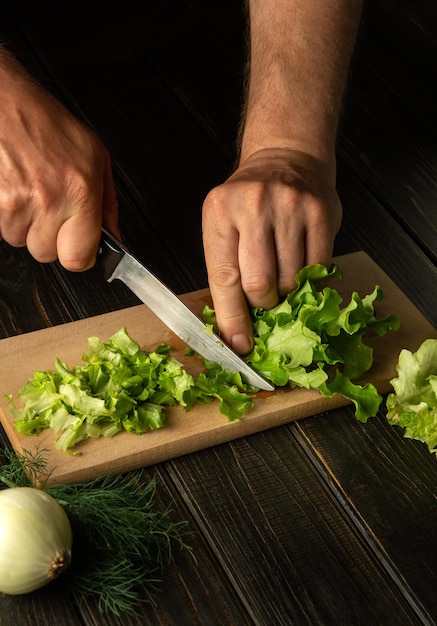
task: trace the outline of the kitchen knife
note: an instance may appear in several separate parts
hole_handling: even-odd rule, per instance
[[[226,371],[240,372],[245,381],[258,388],[269,391],[273,391],[274,387],[254,370],[215,334],[211,332],[208,326],[202,321],[167,287],[133,256],[119,241],[106,231],[102,230],[99,252],[104,269],[105,277],[108,282],[118,279],[125,283],[136,296],[145,304],[183,341],[206,360],[221,364]]]

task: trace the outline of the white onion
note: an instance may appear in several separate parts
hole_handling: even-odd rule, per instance
[[[41,490],[28,487],[17,487],[0,490],[0,592],[8,594],[21,594],[30,592],[43,586],[58,576],[71,563],[72,532],[68,518],[63,508],[48,494]]]

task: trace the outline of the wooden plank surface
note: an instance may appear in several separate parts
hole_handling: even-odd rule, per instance
[[[388,424],[383,406],[376,418],[372,418],[364,425],[355,423],[349,408],[345,407],[334,412],[287,425],[292,434],[312,460],[314,467],[329,485],[334,499],[345,500],[352,519],[357,525],[364,524],[367,536],[382,565],[393,573],[402,573],[400,588],[417,613],[428,612],[429,617],[418,624],[437,624],[437,562],[429,556],[437,554],[437,464],[435,456],[429,453],[425,444],[403,437],[403,429]],[[386,623],[403,623],[400,618],[396,621]]]
[[[51,473],[49,483],[84,481],[100,475],[139,468],[176,457],[346,404],[346,400],[341,395],[328,400],[314,390],[285,388],[271,393],[261,392],[256,395],[254,408],[241,420],[231,423],[219,412],[218,403],[194,406],[189,412],[177,407],[168,407],[167,427],[141,436],[121,432],[111,439],[87,440],[76,447],[79,455],[69,455],[56,449],[54,443],[55,435],[50,429],[36,436],[18,436],[7,408],[6,394],[16,394],[37,369],[53,369],[56,356],[72,367],[81,361],[81,356],[87,349],[87,338],[94,335],[106,340],[123,326],[144,349],[152,350],[163,341],[171,345],[174,356],[180,360],[194,373],[198,367],[198,360],[184,355],[184,346],[144,304],[126,309],[7,339],[0,342],[0,360],[1,420],[14,449],[20,452],[37,448],[49,450],[48,469]],[[337,262],[344,272],[344,279],[332,282],[346,301],[354,289],[363,296],[371,292],[377,283],[383,288],[384,300],[377,304],[377,316],[396,313],[401,317],[401,329],[382,338],[370,338],[369,343],[374,347],[374,365],[362,380],[374,382],[381,394],[389,390],[400,350],[404,348],[415,350],[425,338],[436,335],[435,330],[414,306],[366,254],[360,252],[338,257]],[[196,314],[200,314],[205,304],[210,302],[209,291],[205,289],[181,296]]]
[[[414,619],[409,603],[405,601],[394,578],[387,573],[382,550],[376,559],[359,529],[351,520],[345,507],[335,497],[294,438],[284,436],[284,430],[293,430],[309,421],[317,426],[319,417],[329,424],[330,414],[293,422],[285,428],[276,428],[192,455],[185,456],[171,463],[173,470],[172,476],[185,500],[191,505],[195,519],[226,570],[231,572],[241,597],[247,598],[254,625],[332,626],[428,626],[432,623]],[[331,440],[335,438],[336,418],[341,411],[345,429],[366,431],[366,426],[354,422],[348,407],[331,412],[334,427]],[[350,474],[360,473],[361,465],[359,460],[356,467],[349,466]],[[389,499],[391,492],[386,490],[385,497]],[[391,529],[396,530],[396,518]],[[239,624],[236,619],[229,624]],[[386,502],[383,511],[389,508]]]

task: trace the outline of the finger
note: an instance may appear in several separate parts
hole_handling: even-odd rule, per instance
[[[308,225],[306,231],[306,246],[305,263],[310,264],[319,263],[329,267],[332,259],[335,237],[341,225],[342,209],[340,201],[335,192],[328,205],[320,204],[313,205],[313,211],[309,214]]]
[[[239,353],[244,354],[250,351],[252,347],[252,328],[245,297],[241,284],[237,257],[229,247],[224,243],[223,247],[219,246],[210,262],[208,271],[210,288],[219,329],[224,341]],[[236,249],[238,242],[234,241]]]
[[[318,264],[329,266],[331,262],[334,242],[334,237],[325,225],[320,224],[308,228],[306,235],[305,260],[305,265]]]
[[[270,227],[266,226],[260,219],[254,227],[250,229],[244,228],[240,234],[238,249],[238,260],[241,277],[241,285],[247,301],[251,307],[271,308],[277,304],[278,296],[276,274],[276,258],[273,234]]]
[[[305,242],[306,234],[304,226],[299,219],[294,219],[278,225],[275,232],[275,237],[277,268],[277,288],[280,296],[284,296],[291,292],[296,286],[296,276],[305,263]]]
[[[101,210],[99,202],[99,206],[95,206],[90,210],[78,211],[66,220],[60,227],[57,238],[57,252],[59,261],[67,270],[74,271],[83,271],[92,267],[95,263],[99,243],[101,235]]]
[[[289,244],[287,249],[278,249],[277,253],[278,257],[277,263],[278,267],[278,292],[281,297],[285,296],[291,292],[296,286],[296,276],[305,264],[305,259],[304,236],[304,232],[301,237],[296,236]]]
[[[0,239],[3,239],[13,247],[22,247],[26,246],[26,241],[28,228],[28,224],[27,220],[22,222],[18,223],[12,229],[6,225],[1,225],[1,230]]]
[[[22,247],[26,246],[27,233],[30,225],[30,213],[27,206],[24,202],[22,202],[15,205],[13,211],[7,209],[4,213],[0,211],[0,224],[1,238],[14,247]]]
[[[58,224],[48,219],[42,219],[40,218],[32,223],[29,228],[27,235],[26,245],[31,255],[38,261],[42,263],[54,262],[57,258],[57,246]]]
[[[221,233],[217,229],[212,227],[209,218],[204,218],[203,236],[206,262],[208,270],[208,277],[210,289],[220,334],[224,341],[240,354],[246,354],[251,350],[253,343],[252,326],[243,290],[241,284],[238,260],[238,234],[234,229],[230,228]]]

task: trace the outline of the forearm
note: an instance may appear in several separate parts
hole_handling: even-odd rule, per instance
[[[350,60],[362,10],[362,0],[248,0],[250,19],[250,69],[241,139],[241,159],[243,160],[255,152],[267,148],[288,148],[309,154],[327,164],[334,161],[335,141],[341,105]]]

